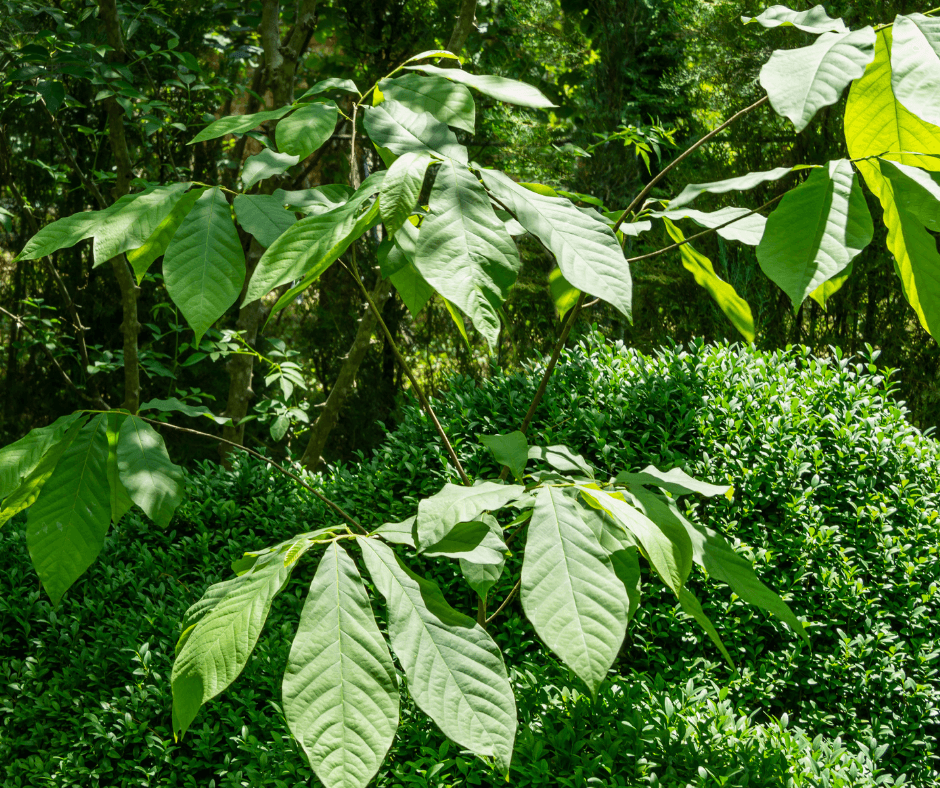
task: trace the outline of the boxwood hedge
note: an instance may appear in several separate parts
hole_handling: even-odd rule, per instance
[[[700,574],[690,581],[739,665],[737,676],[656,583],[644,584],[645,600],[609,679],[595,700],[540,645],[514,603],[494,625],[494,635],[508,656],[519,700],[520,728],[511,780],[524,786],[812,786],[935,785],[937,778],[938,645],[936,611],[940,445],[908,424],[887,372],[876,369],[874,359],[816,358],[800,347],[772,353],[698,343],[648,357],[591,336],[564,356],[533,424],[533,440],[569,444],[604,472],[652,464],[735,485],[734,501],[687,502],[690,515],[724,531],[810,626],[813,649]],[[189,499],[166,532],[132,515],[111,533],[103,557],[56,610],[41,595],[25,549],[21,521],[0,532],[0,776],[3,786],[297,786],[315,780],[283,723],[278,684],[312,568],[303,569],[276,602],[268,627],[242,678],[204,711],[182,743],[170,733],[168,677],[181,614],[240,552],[316,526],[330,516],[320,505],[259,463],[241,458],[230,472],[208,463],[191,470]],[[418,498],[436,491],[448,474],[443,451],[417,407],[403,403],[400,422],[373,456],[315,477],[324,492],[374,524],[412,514]],[[514,430],[536,385],[538,368],[477,383],[458,377],[435,406],[472,474],[496,471],[476,435]],[[377,781],[378,786],[490,785],[495,781],[484,765],[448,743],[414,707],[405,703],[398,742]],[[448,565],[430,566],[455,606],[470,606],[469,591]]]

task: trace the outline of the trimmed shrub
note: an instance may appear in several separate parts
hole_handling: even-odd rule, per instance
[[[728,534],[811,627],[813,649],[801,648],[793,635],[699,574],[689,580],[739,665],[737,677],[656,582],[644,583],[644,601],[617,664],[595,700],[538,642],[514,601],[492,628],[513,669],[521,720],[511,782],[535,786],[869,786],[936,783],[938,693],[936,633],[938,446],[906,423],[903,406],[893,402],[891,380],[870,361],[818,360],[798,347],[770,355],[724,346],[669,348],[652,358],[592,338],[565,354],[532,427],[532,442],[569,444],[603,471],[678,466],[699,478],[735,484],[734,501],[687,502],[690,515]],[[206,707],[182,743],[171,740],[169,674],[181,614],[242,552],[333,521],[320,503],[260,463],[240,458],[231,472],[206,463],[190,473],[190,497],[167,532],[131,515],[111,532],[103,556],[54,611],[41,593],[25,549],[21,520],[0,531],[0,767],[1,785],[296,786],[315,779],[282,720],[279,683],[313,565],[302,567],[277,601],[255,654],[234,686]],[[369,525],[403,518],[448,478],[444,452],[413,402],[404,404],[401,423],[373,456],[314,478],[322,490]],[[435,406],[472,474],[497,471],[475,436],[515,429],[538,382],[535,368],[525,375],[499,376],[480,385],[459,377]],[[451,745],[410,703],[404,703],[398,741],[376,783],[380,786],[488,785],[496,780],[484,764]],[[432,570],[453,605],[469,610],[473,602],[464,583],[447,563]],[[507,581],[492,591],[496,601],[509,591]]]

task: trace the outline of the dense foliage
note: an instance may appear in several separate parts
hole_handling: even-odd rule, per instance
[[[891,785],[904,772],[909,784],[927,786],[936,780],[938,677],[933,666],[940,646],[930,625],[936,614],[940,536],[935,514],[940,485],[937,442],[910,427],[891,396],[892,384],[865,359],[817,359],[799,347],[775,354],[697,344],[648,357],[592,339],[567,354],[536,418],[534,436],[568,441],[599,467],[640,467],[651,457],[736,488],[733,503],[720,499],[689,512],[697,521],[726,521],[741,550],[812,626],[812,651],[701,574],[691,581],[739,667],[734,677],[705,638],[692,636],[682,613],[652,583],[613,672],[596,699],[537,640],[515,602],[497,632],[519,699],[520,731],[510,779],[517,785],[697,786],[726,785]],[[284,725],[277,689],[312,566],[301,572],[275,603],[269,626],[243,676],[200,716],[186,740],[171,742],[168,675],[181,614],[244,548],[259,547],[329,521],[324,506],[251,459],[240,459],[231,472],[207,464],[187,478],[191,494],[167,532],[130,515],[110,536],[104,557],[54,611],[37,591],[21,596],[31,572],[18,522],[1,537],[9,568],[3,575],[2,656],[0,755],[11,785],[67,785],[99,778],[112,784],[237,786],[264,778],[292,786],[312,777]],[[374,456],[322,476],[317,486],[343,505],[375,512],[375,523],[404,516],[445,478],[444,454],[414,404],[404,405],[403,421]],[[493,778],[483,763],[463,755],[406,702],[397,745],[377,785],[483,785]],[[499,376],[483,385],[458,379],[438,406],[469,467],[482,471],[491,458],[476,447],[475,435],[518,420],[536,375]],[[455,607],[469,609],[472,595],[453,564],[437,564],[434,575]],[[502,599],[510,585],[503,581],[493,595]]]

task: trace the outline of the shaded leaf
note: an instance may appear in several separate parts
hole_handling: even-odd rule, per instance
[[[241,174],[242,186],[247,190],[260,181],[283,173],[299,162],[299,156],[286,153],[278,153],[266,147],[265,149],[245,160]]]
[[[431,154],[423,151],[412,151],[402,155],[393,162],[384,178],[379,196],[381,215],[389,234],[394,234],[405,222],[416,206],[428,166],[431,162]]]
[[[509,468],[514,477],[518,480],[523,477],[528,458],[529,448],[525,435],[519,430],[507,434],[479,436],[480,442],[489,449],[498,463]]]
[[[128,416],[121,425],[117,449],[117,464],[121,480],[131,499],[160,527],[167,527],[176,508],[182,500],[184,490],[182,469],[171,462],[162,437],[148,424],[137,416]]]
[[[417,113],[397,101],[386,101],[376,107],[365,107],[363,123],[366,131],[373,142],[397,155],[413,152],[432,152],[465,165],[468,160],[466,148],[459,144],[454,133],[448,126],[427,113]]]
[[[142,245],[127,252],[127,259],[133,269],[139,284],[154,261],[164,255],[173,237],[189,212],[208,187],[201,187],[188,192],[178,199],[172,210],[160,223]]]
[[[0,500],[14,492],[19,486],[22,479],[34,470],[44,455],[54,443],[61,439],[65,433],[82,414],[77,412],[61,417],[46,427],[34,429],[21,439],[0,449]]]
[[[417,543],[419,551],[440,541],[459,523],[477,520],[484,511],[496,511],[518,500],[524,493],[524,488],[520,485],[507,485],[494,482],[481,482],[469,487],[446,483],[438,493],[419,502],[416,529]]]
[[[485,514],[475,521],[458,523],[438,542],[425,548],[422,553],[429,557],[442,557],[455,558],[481,565],[501,565],[505,562],[506,547],[501,530],[493,517]]]
[[[502,552],[497,563],[482,563],[460,556],[459,564],[463,575],[472,589],[480,596],[485,598],[492,587],[499,579],[505,566],[507,549],[503,540],[503,532],[495,518],[489,515],[482,515],[479,520],[488,527],[492,536],[498,539],[502,544]]]
[[[736,667],[713,624],[702,608],[698,600],[687,588],[683,588],[678,597],[679,603],[683,610],[701,626],[719,650],[732,670],[737,673]]]
[[[444,124],[464,130],[471,134],[475,132],[475,107],[473,99],[469,91],[464,85],[437,76],[423,76],[416,73],[411,73],[389,80],[379,81],[379,88],[387,100],[397,101],[416,113],[428,112]]]
[[[301,160],[305,159],[324,144],[333,135],[338,117],[338,107],[333,101],[314,103],[301,107],[278,123],[275,132],[275,136],[278,148],[281,153],[295,155]]]
[[[293,107],[286,106],[278,109],[265,111],[247,115],[226,116],[211,123],[194,137],[188,144],[192,144],[220,137],[228,134],[245,132],[255,128],[268,120],[276,120],[287,114]]]
[[[173,211],[177,204],[192,184],[185,182],[155,188],[139,195],[135,199],[109,215],[107,220],[95,231],[93,248],[95,267],[128,250],[142,247],[161,224]]]
[[[400,522],[390,523],[386,523],[376,529],[371,533],[381,536],[385,541],[396,544],[403,544],[415,549],[414,530],[414,524],[417,516],[412,516]]]
[[[248,232],[256,238],[262,247],[269,247],[288,229],[295,224],[297,220],[293,212],[286,210],[283,203],[275,195],[237,195],[234,200],[233,206],[238,223]]]
[[[552,467],[565,474],[585,477],[594,479],[594,470],[584,458],[563,445],[556,445],[547,447],[537,446],[531,446],[528,450],[528,458],[540,460],[546,462]]]
[[[109,501],[112,523],[117,524],[134,504],[120,479],[117,458],[117,450],[120,428],[128,415],[115,411],[107,414],[107,432],[108,450],[107,471],[109,491]]]
[[[361,94],[361,92],[352,80],[341,78],[327,78],[316,83],[301,96],[297,101],[302,101],[308,98],[334,89],[355,94]]]

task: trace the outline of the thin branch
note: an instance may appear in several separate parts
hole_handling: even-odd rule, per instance
[[[704,230],[681,241],[653,252],[627,259],[628,264],[634,262],[655,257],[678,248],[692,241],[715,232],[758,212],[772,205],[782,199],[787,194],[785,193],[773,198],[757,208],[752,210],[718,226]]]
[[[520,577],[500,606],[490,617],[485,620],[485,625],[488,625],[505,609],[521,586],[521,577]]]
[[[10,318],[24,330],[39,341],[38,343],[46,354],[66,384],[78,394],[86,401],[91,403],[102,410],[108,410],[110,406],[99,396],[97,397],[90,395],[75,384],[56,358],[52,352],[32,328],[20,317],[8,311],[4,308],[0,306],[0,312]]]
[[[447,451],[464,485],[471,486],[471,482],[458,458],[452,445],[434,411],[429,400],[418,383],[410,367],[400,352],[394,339],[372,297],[359,276],[357,271],[340,261],[353,277],[366,299],[368,304],[387,339],[397,361],[406,374],[423,408],[428,415],[442,440]]]
[[[486,623],[486,597],[483,595],[478,595],[477,618],[477,622],[482,628]]]
[[[655,185],[692,153],[744,115],[768,102],[769,97],[765,95],[756,102],[738,112],[715,129],[704,136],[681,154],[655,176],[634,199],[623,212],[613,227],[614,233],[634,209],[642,204]]]
[[[156,425],[164,426],[177,431],[190,434],[224,443],[241,450],[267,463],[290,478],[330,507],[346,521],[360,530],[364,534],[368,533],[361,524],[338,505],[305,482],[298,476],[271,459],[250,448],[238,443],[224,438],[200,431],[178,426],[168,422],[162,422],[137,415],[137,417],[146,422]]]

